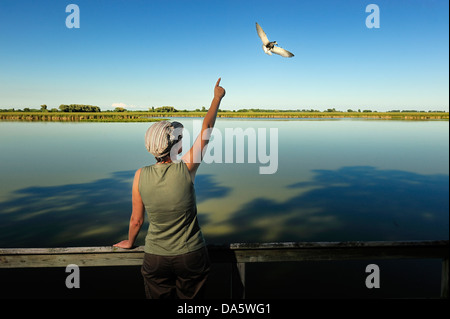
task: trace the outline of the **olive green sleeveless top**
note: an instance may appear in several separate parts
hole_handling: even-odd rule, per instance
[[[141,169],[139,184],[139,191],[147,213],[149,223],[149,227],[145,242],[145,252],[152,254],[166,256],[171,256],[183,254],[197,250],[206,245],[197,219],[197,211],[195,189],[188,169],[185,163],[181,161],[180,163],[155,164]]]

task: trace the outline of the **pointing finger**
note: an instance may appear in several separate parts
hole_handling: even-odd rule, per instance
[[[221,79],[222,78],[219,78],[215,86],[218,87],[220,83]]]

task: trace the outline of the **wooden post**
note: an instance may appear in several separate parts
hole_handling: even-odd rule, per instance
[[[441,298],[449,298],[449,293],[448,289],[449,283],[449,259],[448,257],[442,260],[442,268],[441,287]]]
[[[237,262],[239,263],[232,263],[231,266],[231,299],[245,299],[245,263]]]
[[[245,278],[245,263],[237,263],[237,268],[240,280],[242,287],[242,299],[245,299],[245,291],[246,287]]]

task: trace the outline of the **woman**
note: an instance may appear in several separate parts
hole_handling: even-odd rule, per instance
[[[210,107],[203,121],[201,132],[190,150],[182,157],[180,162],[171,161],[181,152],[182,124],[175,122],[162,121],[152,125],[146,133],[146,147],[155,157],[158,163],[136,170],[132,190],[132,211],[129,227],[128,239],[113,245],[117,247],[128,249],[133,247],[137,236],[144,221],[144,211],[148,211],[149,227],[145,242],[145,253],[144,260],[141,270],[144,280],[146,294],[147,298],[172,298],[191,299],[200,297],[209,272],[210,264],[205,242],[197,218],[197,211],[194,184],[195,176],[214,126],[220,103],[225,94],[225,90],[221,87],[219,78],[214,89],[214,97]]]

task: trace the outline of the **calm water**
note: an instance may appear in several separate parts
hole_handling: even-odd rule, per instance
[[[449,121],[429,122],[352,120],[245,120],[217,119],[216,128],[223,136],[216,135],[209,148],[213,163],[201,165],[195,182],[200,221],[208,243],[295,241],[402,240],[449,239]],[[155,162],[144,146],[144,133],[151,123],[32,123],[0,122],[0,247],[107,246],[126,238],[131,207],[131,182],[136,169]],[[260,168],[270,164],[260,162],[257,154],[255,163],[225,163],[226,147],[239,145],[237,140],[226,140],[226,128],[231,129],[241,128],[249,133],[265,132],[264,139],[256,135],[256,150],[271,156],[271,164],[278,168],[274,174],[259,174]],[[179,118],[192,139],[199,119]],[[244,159],[248,162],[252,141],[246,139]],[[277,141],[270,140],[270,128],[278,130]],[[136,244],[142,245],[146,230],[145,224]],[[269,148],[276,141],[278,154]]]

